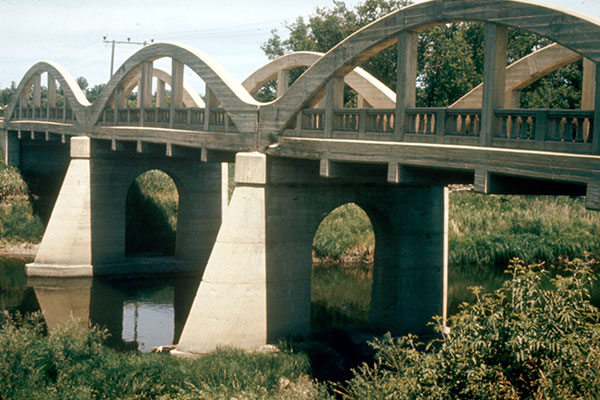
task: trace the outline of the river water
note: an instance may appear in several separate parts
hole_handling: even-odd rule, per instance
[[[27,278],[23,266],[32,259],[19,257],[0,257],[0,310],[27,312],[42,311],[47,325],[51,328],[73,315],[85,324],[90,323],[98,324],[108,329],[110,334],[107,344],[117,348],[136,349],[143,352],[151,351],[152,347],[177,343],[199,284],[201,276],[170,277],[166,276],[70,278]],[[369,267],[364,265],[346,266],[333,264],[313,267],[312,282],[312,323],[315,330],[331,328],[360,328],[366,326],[369,306],[371,276]],[[450,267],[449,271],[448,306],[449,315],[455,313],[462,302],[472,302],[474,298],[468,288],[472,286],[482,286],[485,293],[499,288],[508,276],[497,270],[478,267]],[[597,288],[593,293],[593,303],[600,306],[600,292]],[[330,318],[346,314],[345,318]]]

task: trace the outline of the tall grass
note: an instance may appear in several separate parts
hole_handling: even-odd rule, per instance
[[[472,264],[505,266],[512,257],[517,257],[529,263],[544,261],[554,261],[561,257],[575,258],[583,256],[587,253],[594,258],[600,257],[600,213],[586,210],[584,206],[584,199],[561,196],[501,196],[485,195],[462,191],[451,193],[449,231],[449,261],[453,264],[471,265]]]
[[[225,348],[194,359],[184,359],[155,354],[125,353],[114,351],[102,345],[106,333],[94,328],[90,329],[81,328],[77,321],[72,320],[47,333],[40,314],[34,314],[24,318],[8,318],[0,331],[0,346],[4,349],[0,354],[0,395],[4,398],[14,399],[230,399],[234,397],[249,399],[295,399],[323,398],[319,393],[323,394],[307,377],[309,365],[305,355],[286,352],[268,353],[251,353]]]

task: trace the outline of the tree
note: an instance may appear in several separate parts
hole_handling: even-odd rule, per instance
[[[13,80],[9,88],[1,89],[0,92],[0,106],[2,107],[8,105],[12,99],[17,87],[15,82]]]
[[[76,78],[76,81],[81,90],[85,92],[88,89],[89,85],[89,84],[86,78],[82,76],[78,76],[80,77]]]

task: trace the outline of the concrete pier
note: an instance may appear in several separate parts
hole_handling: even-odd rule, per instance
[[[162,169],[174,179],[179,193],[179,213],[176,242],[176,257],[185,261],[191,272],[202,272],[212,248],[216,234],[221,222],[222,205],[221,180],[221,164],[183,158],[169,158],[153,153],[153,148],[140,153],[132,142],[133,149],[111,150],[109,141],[95,142],[86,137],[73,137],[71,141],[71,161],[54,209],[34,262],[26,267],[29,276],[85,276],[136,272],[123,267],[125,263],[125,203],[128,189],[137,176],[151,169]]]
[[[440,187],[402,187],[373,183],[351,184],[327,180],[319,176],[319,163],[271,158],[259,153],[238,153],[236,160],[236,187],[180,340],[176,353],[204,353],[226,345],[250,349],[272,342],[281,337],[301,337],[310,334],[310,285],[312,240],[325,215],[340,205],[350,202],[359,204],[370,217],[376,233],[375,271],[370,316],[370,321],[374,328],[383,331],[389,330],[396,334],[431,332],[426,325],[434,315],[445,315],[446,233],[447,197],[445,189]]]

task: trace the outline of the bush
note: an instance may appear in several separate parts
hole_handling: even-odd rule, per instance
[[[372,366],[364,365],[355,372],[355,376],[342,391],[345,399],[403,399],[426,398],[497,399],[543,399],[600,398],[600,311],[590,304],[590,286],[592,282],[592,264],[576,261],[568,265],[568,274],[551,276],[550,272],[539,265],[526,267],[516,260],[511,267],[512,277],[502,288],[491,294],[482,294],[475,287],[476,303],[464,304],[460,312],[449,319],[450,333],[445,332],[438,319],[438,331],[443,335],[439,343],[433,342],[424,348],[413,335],[394,340],[390,335],[371,343],[377,351],[376,363]]]

